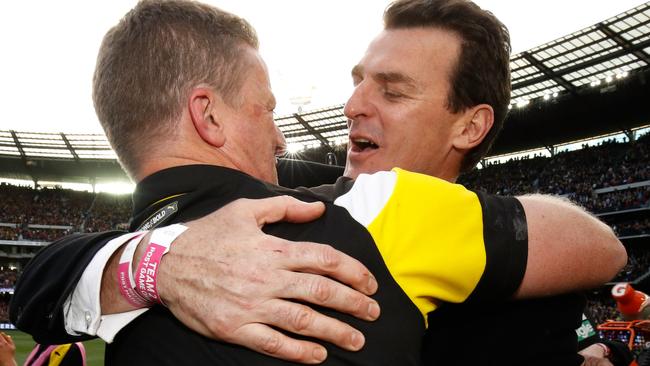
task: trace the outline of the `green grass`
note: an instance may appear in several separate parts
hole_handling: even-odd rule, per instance
[[[10,330],[4,330],[4,332],[10,335],[13,339],[16,346],[16,361],[19,366],[23,365],[25,360],[35,345],[35,343],[29,335],[20,331]],[[84,342],[87,358],[87,366],[100,366],[104,364],[104,341],[98,339]]]

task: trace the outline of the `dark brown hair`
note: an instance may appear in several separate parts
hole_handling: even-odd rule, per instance
[[[229,104],[237,103],[237,96],[245,75],[246,64],[243,52],[245,46],[258,48],[258,40],[255,31],[244,19],[216,8],[195,2],[178,0],[145,0],[140,2],[115,26],[105,36],[99,52],[93,82],[93,100],[98,117],[111,144],[125,170],[133,177],[138,170],[144,154],[152,153],[151,145],[164,136],[173,136],[184,103],[192,88],[201,85],[211,86]]]
[[[486,155],[502,127],[507,113],[511,92],[509,58],[510,60],[510,39],[508,30],[493,14],[482,9],[472,2],[465,0],[398,0],[389,5],[384,14],[385,29],[397,29],[427,27],[437,28],[453,32],[462,38],[462,43],[459,58],[450,79],[450,95],[448,95],[447,107],[451,112],[456,113],[479,104],[489,104],[494,110],[494,124],[482,142],[465,156],[461,166],[461,172],[469,171]]]

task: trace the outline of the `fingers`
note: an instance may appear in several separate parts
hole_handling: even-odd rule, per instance
[[[5,342],[9,344],[14,344],[12,337],[4,332],[0,332],[0,335]]]
[[[287,261],[287,269],[293,271],[314,273],[315,274],[326,275],[348,285],[364,294],[371,295],[377,291],[378,285],[376,279],[362,263],[355,259],[335,249],[328,245],[305,242],[293,242],[277,239],[281,241],[286,245]]]
[[[288,196],[279,196],[264,199],[254,200],[248,200],[246,199],[235,201],[235,206],[239,209],[247,209],[251,211],[260,226],[269,223],[273,223],[279,221],[285,221],[299,223],[310,221],[320,217],[325,211],[324,203],[318,202],[307,203]]]
[[[319,305],[352,315],[363,320],[372,321],[377,319],[380,314],[380,307],[376,301],[340,283],[326,277],[305,273],[298,273],[286,272],[288,280],[283,282],[288,285],[281,289],[281,293],[276,294],[278,298],[297,299],[313,304]]]
[[[273,299],[264,304],[265,314],[264,323],[270,325],[301,335],[316,337],[320,340],[326,341],[336,345],[344,349],[352,351],[357,351],[363,347],[365,340],[363,334],[347,324],[336,319],[323,315],[304,305],[277,299]]]
[[[323,362],[327,356],[327,350],[322,346],[312,342],[298,340],[290,338],[266,325],[256,323],[252,323],[244,326],[234,332],[233,339],[228,339],[228,342],[232,342],[240,344],[257,352],[289,361],[307,364],[317,364]],[[238,339],[243,342],[237,342]]]

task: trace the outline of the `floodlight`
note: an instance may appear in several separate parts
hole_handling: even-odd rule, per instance
[[[287,150],[289,154],[295,154],[302,151],[304,148],[304,146],[302,144],[298,143],[291,143],[287,145]]]

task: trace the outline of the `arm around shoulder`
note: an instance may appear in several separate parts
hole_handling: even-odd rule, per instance
[[[528,227],[529,252],[526,270],[522,283],[514,296],[518,298],[526,298],[551,295],[596,287],[612,279],[626,263],[627,255],[625,249],[614,233],[611,228],[578,206],[563,198],[545,195],[526,195],[518,198],[524,209]]]

